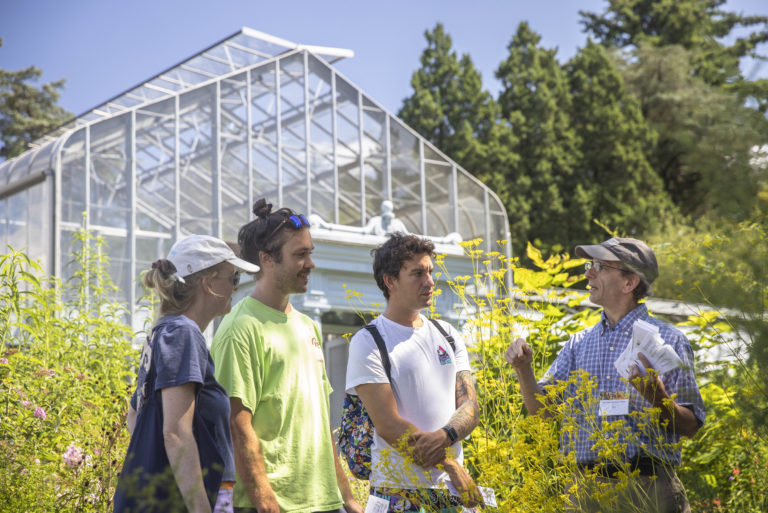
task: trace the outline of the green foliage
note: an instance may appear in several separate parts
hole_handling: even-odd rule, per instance
[[[766,59],[757,52],[758,46],[768,41],[768,16],[745,16],[721,9],[727,0],[609,0],[609,7],[601,14],[580,12],[585,30],[593,35],[604,45],[623,48],[648,44],[658,47],[678,46],[692,51],[691,68],[694,74],[710,85],[720,86],[739,93],[742,100],[749,98],[756,102],[762,113],[768,108],[768,84],[764,81],[750,82],[743,77],[739,67],[740,59],[746,57]],[[723,42],[727,35],[730,44]]]
[[[84,268],[69,284],[46,276],[38,264],[21,252],[13,250],[0,257],[2,284],[0,291],[0,449],[0,511],[16,512],[83,511],[111,511],[112,496],[128,440],[125,424],[126,402],[134,377],[131,367],[137,357],[130,344],[131,330],[122,323],[123,307],[105,299],[113,286],[105,272],[106,263],[99,253],[100,242],[84,231],[75,235],[80,248],[75,255]]]
[[[655,134],[647,126],[637,100],[627,89],[620,73],[603,47],[590,42],[564,67],[569,77],[573,104],[572,115],[573,124],[582,141],[579,171],[584,181],[583,197],[578,199],[591,206],[590,216],[580,220],[581,243],[598,242],[604,234],[588,228],[594,218],[607,225],[634,236],[658,230],[667,220],[675,216],[676,210],[663,190],[662,182],[647,160],[646,151],[655,144]]]
[[[610,509],[610,504],[626,504],[629,511],[654,511],[655,504],[648,504],[635,488],[628,469],[619,474],[619,485],[607,488],[592,472],[581,473],[572,458],[560,453],[560,436],[575,429],[569,413],[570,404],[559,399],[565,387],[574,386],[582,403],[595,402],[594,383],[585,375],[574,375],[571,381],[548,389],[545,401],[550,418],[526,415],[515,374],[502,355],[513,336],[525,335],[534,352],[533,369],[540,377],[569,336],[599,321],[599,312],[580,305],[586,296],[571,289],[577,281],[566,272],[584,262],[557,255],[546,257],[529,244],[527,252],[533,268],[520,267],[518,260],[507,261],[497,254],[481,254],[477,240],[464,244],[477,263],[475,276],[448,277],[448,284],[463,298],[462,317],[466,318],[481,413],[481,423],[465,446],[466,463],[479,484],[494,487],[500,500],[500,512],[561,511],[567,501],[584,494],[599,498],[601,510]],[[768,392],[755,364],[732,359],[725,366],[696,365],[708,414],[707,421],[695,438],[682,440],[683,463],[678,471],[695,511],[765,511],[768,488],[768,446],[764,420],[756,412],[768,410]],[[699,356],[730,341],[727,326],[717,313],[695,313],[681,323]],[[592,424],[594,442],[606,459],[622,454],[623,447],[617,444],[619,432],[629,439],[621,423],[598,426]],[[632,414],[641,418],[649,434],[665,428],[660,424],[657,409]],[[505,290],[505,273],[514,272],[515,289]],[[481,296],[465,294],[469,283],[471,290],[485,291]]]
[[[579,139],[570,121],[571,99],[567,77],[556,60],[556,51],[539,47],[540,36],[531,30],[527,23],[522,22],[508,47],[508,56],[500,65],[496,73],[502,84],[499,101],[505,125],[516,135],[510,150],[519,156],[519,163],[510,169],[501,169],[515,194],[507,194],[505,205],[508,212],[515,214],[510,217],[512,240],[523,246],[525,241],[536,240],[546,246],[556,244],[558,248],[568,247],[583,236],[585,226],[591,228],[591,204],[583,200],[584,176],[576,171],[579,160]],[[515,247],[521,252],[523,247]]]
[[[511,187],[506,179],[508,171],[517,164],[518,158],[513,149],[516,139],[512,131],[498,122],[500,114],[498,106],[489,93],[483,89],[481,76],[467,54],[459,58],[452,48],[451,39],[439,22],[432,31],[425,32],[427,45],[420,58],[421,68],[415,71],[411,80],[413,95],[405,99],[398,115],[407,123],[438,148],[491,187],[503,201],[512,194]]]
[[[29,143],[53,130],[72,117],[72,114],[57,105],[61,90],[64,86],[65,79],[41,85],[41,89],[29,84],[38,80],[43,73],[39,68],[29,67],[18,71],[7,71],[0,69],[0,143],[0,157],[7,159],[15,157],[26,151]],[[0,48],[3,41],[0,37]]]
[[[690,72],[695,53],[678,46],[657,47],[642,43],[633,53],[633,58],[620,66],[628,88],[639,101],[645,119],[657,135],[657,144],[649,149],[649,161],[664,182],[664,188],[681,211],[695,219],[704,216],[734,219],[746,219],[755,212],[759,202],[756,191],[767,182],[766,169],[760,170],[751,164],[752,148],[765,142],[766,121],[761,114],[742,105],[738,97],[719,88],[708,84]]]

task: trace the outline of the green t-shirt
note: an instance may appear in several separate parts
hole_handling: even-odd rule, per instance
[[[276,496],[281,511],[298,513],[339,509],[343,504],[337,485],[329,416],[329,398],[331,387],[326,375],[320,333],[316,324],[307,316],[295,310],[287,314],[269,307],[251,297],[246,297],[233,307],[231,312],[224,317],[215,335],[211,348],[217,381],[226,389],[230,397],[238,397],[253,414],[252,426],[260,441],[268,478]],[[234,507],[253,507],[239,476],[234,489]]]

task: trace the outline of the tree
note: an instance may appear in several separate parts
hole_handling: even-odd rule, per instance
[[[32,66],[18,71],[6,71],[0,68],[0,143],[0,157],[7,159],[12,158],[26,151],[29,143],[53,130],[72,117],[71,113],[57,105],[61,90],[64,88],[65,79],[45,84],[39,89],[28,82],[38,81],[42,74],[41,70]],[[2,39],[0,39],[0,47],[2,47]]]
[[[750,81],[744,78],[739,67],[740,60],[745,57],[766,61],[766,56],[759,54],[758,47],[768,41],[768,16],[745,16],[720,9],[727,0],[609,0],[609,5],[604,13],[598,14],[580,11],[585,31],[591,33],[601,44],[620,48],[639,47],[642,43],[658,47],[678,45],[693,52],[691,62],[692,71],[708,84],[722,87],[737,92],[743,100],[751,99],[763,114],[768,108],[768,80]],[[729,45],[722,41],[729,35]]]
[[[555,57],[556,51],[539,47],[540,36],[530,29],[526,22],[521,22],[508,47],[508,56],[498,67],[496,74],[503,86],[498,99],[504,121],[516,136],[511,150],[520,156],[520,163],[511,170],[507,179],[513,184],[510,202],[510,224],[515,240],[525,246],[527,241],[536,241],[537,245],[560,251],[583,239],[591,224],[591,203],[584,200],[580,174],[575,171],[579,160],[579,139],[573,128],[570,118],[571,101],[568,80]]]
[[[506,178],[508,171],[517,164],[518,158],[511,150],[515,137],[508,128],[499,122],[500,111],[492,96],[482,88],[482,78],[467,54],[463,55],[460,60],[452,47],[451,39],[439,22],[432,31],[426,31],[427,46],[420,57],[421,67],[413,73],[411,83],[414,93],[404,100],[398,116],[433,144],[494,190],[510,212],[514,211],[509,202],[510,188]]]
[[[676,210],[664,190],[662,181],[650,165],[646,156],[655,144],[655,135],[643,118],[638,101],[627,89],[620,73],[603,46],[590,42],[564,67],[569,77],[572,99],[572,117],[574,126],[581,139],[581,160],[578,167],[586,182],[580,200],[592,205],[591,217],[621,232],[635,236],[654,232],[668,220],[677,218]],[[592,229],[590,240],[597,241],[604,235]]]
[[[757,193],[766,179],[765,172],[754,168],[749,162],[752,157],[751,148],[765,142],[766,122],[762,115],[753,109],[745,107],[737,96],[707,83],[689,72],[694,52],[677,45],[657,47],[642,42],[634,52],[635,58],[621,67],[628,89],[638,98],[644,117],[658,135],[657,143],[649,156],[649,161],[664,182],[666,190],[682,212],[695,218],[710,215],[738,220],[745,219],[754,213],[759,202]]]

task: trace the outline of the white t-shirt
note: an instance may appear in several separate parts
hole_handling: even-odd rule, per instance
[[[456,410],[455,397],[456,374],[460,371],[470,370],[466,346],[455,328],[444,322],[440,324],[454,339],[456,348],[455,353],[446,339],[426,317],[420,316],[422,326],[413,328],[401,325],[379,315],[373,322],[386,344],[391,365],[392,387],[399,415],[422,431],[435,431],[445,425]],[[414,465],[406,465],[401,455],[376,433],[374,428],[374,439],[372,449],[372,471],[370,480],[372,486],[414,489],[419,488],[438,488],[441,482],[450,480],[446,474],[436,469],[427,470]],[[376,344],[371,334],[366,329],[362,329],[351,338],[346,383],[346,393],[356,394],[355,387],[360,384],[389,382]],[[451,447],[458,461],[464,460],[460,439]]]

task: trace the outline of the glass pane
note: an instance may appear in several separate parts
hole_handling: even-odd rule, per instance
[[[306,134],[304,100],[305,102],[304,79],[304,53],[299,53],[279,61],[280,72],[282,167],[283,199],[281,207],[288,207],[302,213],[307,212],[306,195],[307,188],[306,165]]]
[[[220,87],[221,103],[221,191],[222,213],[222,236],[225,240],[236,241],[239,228],[248,221],[250,209],[248,192],[249,186],[248,153],[247,139],[248,129],[248,110],[246,73],[223,80]]]
[[[452,171],[450,166],[427,163],[425,165],[426,188],[427,225],[426,235],[442,237],[453,231],[453,206],[456,200],[453,196],[452,177]]]
[[[175,177],[175,124],[174,99],[172,98],[137,111],[135,135],[136,145],[136,226],[141,230],[173,234],[175,229],[176,220],[175,193],[176,188]]]
[[[214,114],[215,89],[214,84],[183,94],[180,99],[179,134],[180,186],[180,202],[181,230],[184,235],[193,234],[213,234],[215,221],[214,204],[214,189],[213,185],[215,164],[214,159],[214,143],[213,139],[215,122]]]
[[[31,221],[28,226],[28,255],[32,258],[38,260],[46,272],[53,272],[49,264],[49,254],[51,249],[52,233],[52,216],[51,212],[53,204],[51,196],[51,182],[47,180],[30,188],[26,191],[28,195],[26,207],[28,211],[28,217]]]
[[[130,281],[131,273],[131,264],[128,240],[124,237],[117,237],[100,234],[104,240],[104,250],[109,260],[108,269],[108,274],[118,289],[109,294],[110,299],[118,302],[127,303],[130,299],[130,295],[131,285]]]
[[[470,240],[476,238],[486,239],[485,228],[485,216],[484,189],[470,178],[462,170],[458,170],[457,174],[458,196],[459,220],[459,232],[465,240]]]
[[[272,203],[276,203],[278,198],[277,141],[276,120],[277,116],[276,99],[276,63],[270,63],[251,71],[251,95],[252,147],[251,152],[253,163],[253,196],[254,200],[265,197]]]
[[[24,190],[7,198],[8,232],[8,244],[17,251],[28,250],[28,213],[27,209],[28,199],[28,190]]]
[[[139,304],[149,304],[145,301],[140,300],[147,292],[142,285],[141,278],[142,274],[151,268],[152,262],[160,258],[165,258],[169,251],[173,241],[170,237],[165,239],[159,238],[136,236],[136,249],[135,274],[137,278],[135,285],[136,289],[136,297]]]
[[[363,175],[365,187],[366,220],[381,214],[381,203],[388,198],[387,192],[386,171],[387,167],[386,128],[386,114],[366,98],[363,96],[363,141],[362,145],[363,159]]]
[[[431,145],[424,143],[424,158],[427,160],[433,160],[439,162],[446,162],[448,161],[429,146]]]
[[[116,118],[107,119],[92,126],[90,137],[90,213],[89,224],[114,227],[127,229],[130,224],[130,174],[131,168],[129,138],[130,118],[127,114]]]
[[[62,221],[75,223],[79,225],[82,223],[82,215],[86,210],[85,192],[87,188],[85,181],[86,174],[85,169],[85,129],[81,129],[69,137],[61,151],[61,211]]]
[[[335,195],[336,185],[334,173],[333,105],[332,101],[331,70],[314,57],[308,55],[309,69],[308,83],[309,91],[310,140],[309,144],[310,162],[311,209],[308,213],[317,214],[326,221],[336,222],[335,207]]]
[[[47,144],[36,153],[33,161],[30,166],[30,174],[36,174],[36,173],[53,169],[51,159],[51,155],[55,147],[57,141],[54,141]]]
[[[491,213],[490,217],[491,227],[491,239],[489,243],[488,249],[494,251],[499,251],[503,253],[505,246],[498,243],[507,240],[505,220],[506,215],[503,213]]]
[[[390,117],[391,171],[392,199],[398,218],[403,221],[409,231],[416,233],[424,233],[421,221],[421,177],[419,161],[418,139],[399,122]]]
[[[359,109],[358,98],[358,91],[342,79],[336,76],[336,111],[337,127],[336,150],[338,170],[339,196],[339,223],[345,225],[362,226],[362,203],[360,161]]]
[[[4,199],[0,199],[0,254],[4,254],[8,252],[7,246],[8,244],[7,236],[8,232],[8,226],[7,201]]]
[[[75,249],[81,249],[80,243],[74,240],[74,232],[66,228],[62,228],[60,232],[60,254],[55,257],[58,258],[61,268],[61,278],[63,282],[71,282],[79,266],[73,253]],[[70,300],[75,298],[74,292],[69,288],[64,288],[64,300]]]

